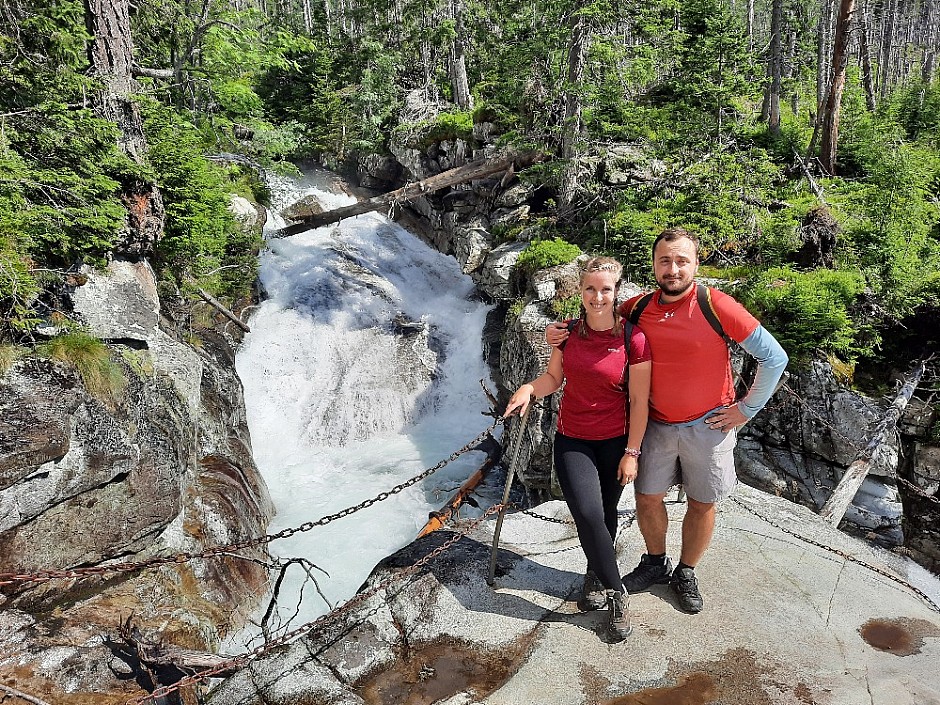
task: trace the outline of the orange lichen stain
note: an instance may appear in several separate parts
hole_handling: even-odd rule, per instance
[[[670,687],[652,688],[632,693],[615,699],[604,701],[598,705],[705,705],[716,702],[718,697],[718,689],[712,677],[705,673],[691,673],[684,676],[678,686]]]

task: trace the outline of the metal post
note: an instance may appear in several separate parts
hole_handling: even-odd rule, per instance
[[[519,428],[510,457],[510,461],[507,470],[507,475],[501,509],[498,514],[494,534],[487,579],[487,584],[493,586],[495,579],[495,575],[499,538],[504,516],[509,499],[510,491],[515,472],[515,466],[526,425],[529,412],[532,406],[531,399],[530,403],[520,418]]]

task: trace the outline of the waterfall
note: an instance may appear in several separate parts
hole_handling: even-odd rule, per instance
[[[261,259],[260,278],[267,297],[249,320],[251,326],[235,361],[243,384],[254,457],[270,489],[277,511],[271,531],[300,525],[365,501],[440,462],[491,424],[480,380],[490,380],[482,352],[482,331],[489,307],[474,297],[475,287],[453,259],[438,253],[380,214],[368,214],[283,239],[271,239]],[[352,596],[377,562],[412,540],[427,518],[485,458],[482,451],[468,453],[421,483],[351,516],[271,544],[271,553],[282,558],[303,557],[320,568],[310,570],[326,599],[335,604]],[[280,593],[278,627],[298,610],[291,627],[296,627],[330,610],[299,565],[292,565]],[[272,177],[273,212],[312,193],[329,210],[354,200],[330,190],[323,174],[313,173],[301,178]],[[256,628],[232,638],[226,648],[240,650],[258,633]],[[284,221],[272,212],[265,229],[281,227]]]

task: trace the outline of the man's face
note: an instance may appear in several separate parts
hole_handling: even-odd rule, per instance
[[[653,263],[655,278],[662,292],[665,297],[678,297],[685,293],[692,286],[698,267],[698,260],[694,243],[687,238],[683,237],[672,241],[663,240],[658,243],[654,252]]]

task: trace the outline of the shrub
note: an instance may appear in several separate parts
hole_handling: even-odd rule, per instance
[[[581,254],[580,248],[558,237],[550,240],[533,239],[520,255],[517,261],[517,266],[523,271],[531,273],[541,269],[566,263],[571,261]]]
[[[864,287],[864,280],[859,272],[826,270],[822,269],[804,273],[787,268],[775,268],[759,274],[744,287],[740,297],[742,302],[755,313],[795,360],[806,359],[817,350],[838,355],[844,360],[852,360],[861,352],[855,344],[859,330],[848,312]]]
[[[68,364],[77,370],[88,393],[106,403],[115,404],[126,387],[126,379],[120,366],[112,361],[109,348],[100,340],[84,332],[72,332],[58,336],[38,347],[39,354]]]
[[[554,299],[551,303],[550,308],[553,316],[558,320],[563,320],[580,317],[581,297],[576,295],[559,299]]]

